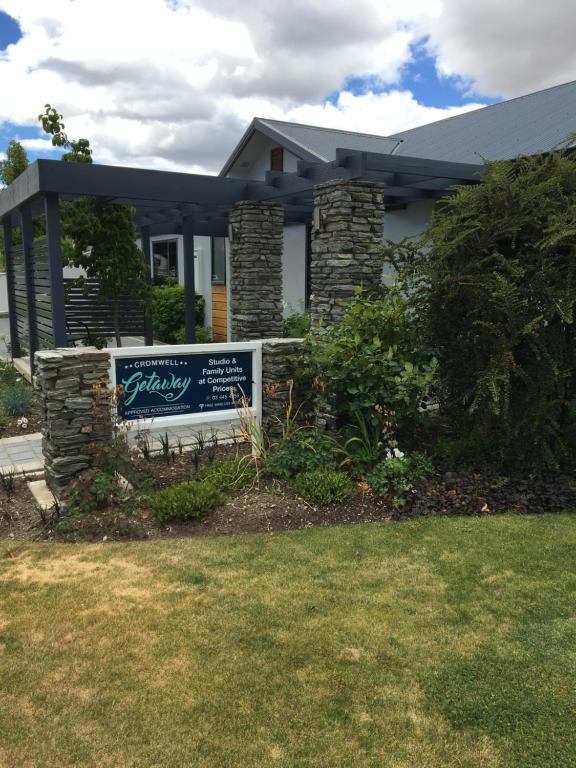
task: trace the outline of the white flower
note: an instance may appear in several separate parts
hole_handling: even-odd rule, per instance
[[[17,424],[20,428],[25,429],[27,429],[28,425],[28,420],[27,418],[23,416],[18,419]]]
[[[398,459],[402,460],[405,456],[404,452],[400,451],[397,447],[392,449],[388,448],[386,450],[386,460]]]

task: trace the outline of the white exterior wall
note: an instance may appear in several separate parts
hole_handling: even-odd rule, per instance
[[[305,278],[306,266],[305,262],[306,244],[306,227],[302,223],[284,226],[282,267],[283,277],[283,311],[284,317],[303,311],[305,302]]]
[[[5,272],[0,272],[0,315],[7,315],[9,312],[8,300],[7,283],[7,278]]]
[[[428,224],[430,220],[434,204],[433,201],[423,201],[409,204],[405,210],[387,211],[384,218],[384,238],[397,243],[405,237],[409,237],[421,234]]]

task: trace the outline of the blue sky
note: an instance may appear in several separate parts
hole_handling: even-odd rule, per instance
[[[21,125],[17,126],[9,122],[0,122],[0,152],[4,152],[9,141],[16,137],[23,139],[29,139],[38,138],[42,133],[37,127]],[[22,37],[22,33],[16,20],[4,13],[0,11],[0,52],[5,50],[9,45],[15,43]],[[40,156],[46,156],[46,153],[38,153],[28,150],[27,154],[31,160],[35,159]],[[54,154],[49,156],[58,156]]]

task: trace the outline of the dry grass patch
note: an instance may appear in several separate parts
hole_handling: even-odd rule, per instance
[[[84,766],[236,768],[241,766],[425,768],[569,768],[576,746],[573,690],[576,679],[573,602],[576,579],[570,564],[576,539],[576,517],[561,515],[537,519],[525,517],[439,519],[395,525],[366,525],[265,535],[90,546],[31,545],[18,550],[0,549],[0,672],[7,694],[0,709],[0,765],[52,768]]]

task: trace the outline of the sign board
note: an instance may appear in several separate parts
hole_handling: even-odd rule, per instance
[[[237,418],[240,398],[245,399],[252,411],[260,418],[261,408],[261,342],[242,342],[236,343],[168,346],[164,345],[111,349],[111,382],[117,394],[117,413],[126,421],[137,420],[144,423],[189,424],[208,424],[212,422]]]

